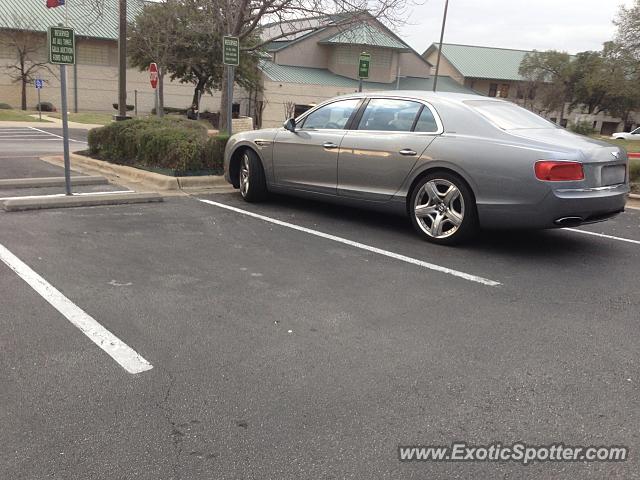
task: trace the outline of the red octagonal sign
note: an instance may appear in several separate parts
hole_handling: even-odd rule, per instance
[[[151,63],[149,67],[150,77],[150,82],[153,89],[157,89],[158,79],[158,68],[156,63]]]

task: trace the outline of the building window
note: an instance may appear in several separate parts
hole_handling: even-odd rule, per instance
[[[304,113],[313,107],[315,105],[305,104],[296,104],[295,106],[294,113],[294,117],[296,118]]]
[[[489,88],[489,92],[488,96],[491,97],[495,97],[497,96],[498,84],[496,83],[491,83]]]
[[[508,98],[510,85],[508,84],[501,84],[496,96],[500,97],[501,98]]]

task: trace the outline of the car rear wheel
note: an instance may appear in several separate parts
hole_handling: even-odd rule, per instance
[[[260,161],[256,153],[249,149],[245,149],[242,153],[240,161],[239,176],[239,184],[240,192],[245,201],[250,202],[257,202],[265,199],[267,195],[266,181],[264,171]]]
[[[425,239],[434,243],[450,245],[459,243],[471,237],[478,231],[478,220],[475,202],[472,192],[463,180],[456,175],[446,172],[435,172],[427,175],[418,182],[412,191],[409,208],[411,220],[417,232]]]

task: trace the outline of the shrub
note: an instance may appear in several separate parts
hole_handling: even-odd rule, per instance
[[[205,154],[208,143],[206,129],[197,122],[189,121],[183,118],[170,116],[160,119],[154,118],[126,120],[112,123],[106,126],[94,129],[89,132],[89,152],[92,156],[118,164],[181,171],[199,171],[209,169],[208,162],[209,156]]]
[[[164,106],[163,110],[165,114],[175,114],[186,115],[187,109],[189,108],[182,108],[170,107]],[[154,106],[151,111],[151,115],[156,115],[156,109]]]
[[[39,110],[39,109],[43,112],[55,112],[57,111],[55,107],[52,103],[48,102],[41,102],[38,104],[36,104],[35,110]]]
[[[127,104],[126,106],[126,110],[129,111],[133,111],[134,109],[134,105],[131,105]],[[113,103],[112,105],[115,110],[119,110],[119,104],[117,103]]]
[[[223,170],[224,156],[224,152],[229,136],[225,135],[221,135],[214,137],[209,137],[206,143],[204,152],[205,160],[206,169],[216,170],[221,172]]]
[[[579,121],[569,125],[569,130],[575,133],[583,135],[590,135],[596,132],[593,127],[591,122],[587,121]]]
[[[629,178],[631,182],[636,183],[640,182],[640,160],[636,159],[630,159],[629,162]]]
[[[6,103],[0,103],[0,109],[3,109],[8,110],[13,108],[8,104]]]

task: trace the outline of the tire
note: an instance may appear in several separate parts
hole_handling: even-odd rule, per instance
[[[266,185],[266,179],[262,165],[256,153],[250,149],[244,149],[241,155],[240,164],[238,171],[240,192],[244,200],[248,202],[258,202],[266,199],[268,193]]]
[[[471,238],[478,232],[478,215],[474,196],[467,184],[457,175],[444,171],[438,171],[428,174],[419,181],[412,190],[408,209],[412,223],[419,235],[424,239],[437,244],[448,245],[458,244]]]

